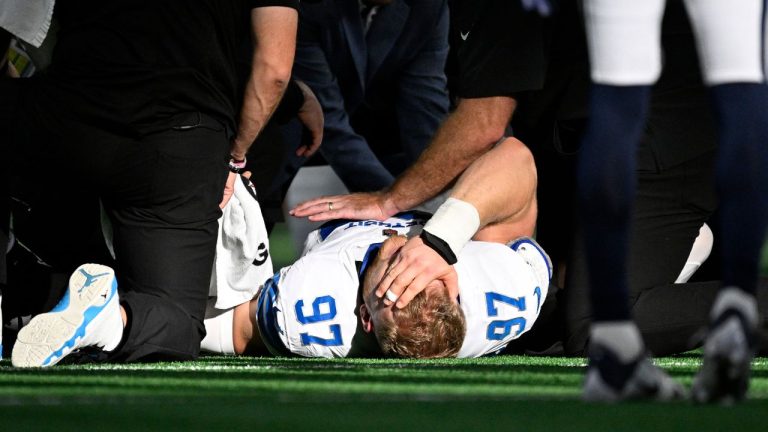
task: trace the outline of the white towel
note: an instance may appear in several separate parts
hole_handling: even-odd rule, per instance
[[[235,181],[234,194],[223,210],[223,215],[219,222],[219,235],[217,241],[216,256],[209,294],[217,297],[215,309],[226,309],[251,300],[263,282],[273,276],[273,267],[269,252],[269,241],[265,225],[255,192],[247,179],[241,177],[241,181]]]
[[[49,30],[55,3],[55,0],[0,0],[0,26],[24,41],[38,48],[41,46]]]

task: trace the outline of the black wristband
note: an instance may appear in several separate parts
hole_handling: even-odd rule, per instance
[[[425,245],[429,247],[439,254],[448,264],[452,265],[457,262],[457,257],[448,244],[441,238],[422,229],[420,236]]]

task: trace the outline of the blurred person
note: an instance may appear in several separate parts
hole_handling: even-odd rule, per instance
[[[589,126],[584,137],[577,174],[579,211],[583,224],[594,321],[590,331],[589,364],[582,394],[586,400],[607,401],[635,398],[667,400],[679,397],[678,386],[671,378],[652,370],[640,333],[630,313],[627,262],[631,228],[632,201],[637,188],[636,149],[644,129],[651,87],[660,76],[662,60],[659,40],[665,1],[583,0],[591,69]],[[692,396],[698,402],[731,402],[746,397],[751,360],[754,356],[758,318],[756,300],[759,255],[768,224],[768,175],[763,168],[768,162],[768,113],[765,109],[768,98],[763,61],[763,2],[756,0],[736,2],[685,1],[699,48],[702,75],[713,102],[718,135],[716,179],[720,213],[722,286],[712,307],[702,366],[693,383]]]

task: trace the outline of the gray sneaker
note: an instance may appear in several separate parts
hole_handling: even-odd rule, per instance
[[[582,399],[588,402],[616,402],[626,400],[645,400],[668,401],[683,399],[685,393],[683,387],[669,376],[662,370],[653,364],[648,356],[641,355],[628,362],[622,362],[619,356],[605,345],[591,344],[589,348],[588,360],[589,362],[582,393]]]
[[[730,404],[744,399],[748,388],[751,369],[751,362],[755,354],[756,346],[757,306],[754,296],[736,288],[729,287],[724,289],[719,293],[712,310],[711,321],[704,346],[703,363],[693,382],[691,393],[694,401],[701,403],[719,403]]]

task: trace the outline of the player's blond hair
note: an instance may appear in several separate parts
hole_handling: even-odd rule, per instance
[[[456,357],[463,343],[466,331],[466,321],[462,310],[456,301],[452,301],[445,290],[433,290],[428,296],[425,291],[420,292],[404,309],[393,309],[393,321],[383,320],[374,328],[381,350],[386,355],[407,358],[435,358]]]

